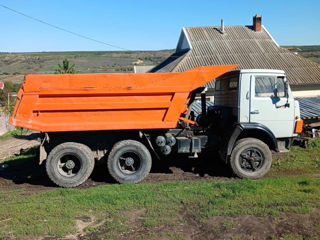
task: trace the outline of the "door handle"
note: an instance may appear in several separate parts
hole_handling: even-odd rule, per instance
[[[250,114],[259,114],[260,113],[259,110],[253,110],[255,111],[251,111]]]

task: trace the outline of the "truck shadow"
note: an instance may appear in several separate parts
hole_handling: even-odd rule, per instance
[[[193,178],[198,179],[202,177],[224,177],[229,178],[233,176],[229,169],[219,158],[218,154],[213,152],[214,153],[206,153],[202,158],[191,159],[186,156],[172,156],[172,157],[154,161],[150,174],[146,181],[147,182],[169,181],[176,180],[192,180]],[[45,168],[45,164],[39,165],[38,158],[38,148],[34,148],[22,153],[9,161],[0,164],[0,185],[21,185],[26,184],[47,187],[56,187],[47,176]],[[88,180],[79,187],[89,187],[104,184],[112,184],[116,183],[108,173],[105,162],[100,162],[95,168],[89,180]],[[8,181],[1,181],[4,179]]]
[[[54,187],[55,185],[51,182],[46,173],[45,169],[45,165],[39,165],[38,158],[38,147],[32,148],[24,152],[21,152],[14,157],[0,164],[0,181],[1,185],[8,185],[12,184],[19,185],[28,184],[33,185],[37,185],[49,187]],[[5,179],[9,181],[1,181],[1,179]]]
[[[225,177],[229,178],[234,176],[232,172],[228,166],[222,161],[218,153],[212,151],[206,153],[198,158],[189,158],[188,156],[184,156],[178,155],[174,156],[161,160],[154,161],[153,166],[151,172],[154,173],[159,173],[176,174],[176,172],[171,169],[178,169],[183,170],[178,172],[190,173],[202,177],[208,176],[213,177]]]
[[[36,132],[35,133],[27,134],[22,134],[14,136],[14,138],[28,140],[35,140],[40,137],[40,133]]]

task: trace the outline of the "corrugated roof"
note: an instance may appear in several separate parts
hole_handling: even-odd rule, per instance
[[[173,71],[175,66],[182,60],[187,53],[187,51],[179,51],[181,52],[176,52],[174,53],[170,56],[163,62],[151,69],[150,72],[171,72]]]
[[[191,107],[191,111],[193,111],[196,117],[197,116],[200,114],[201,114],[202,111],[201,100],[196,100],[192,103]],[[206,101],[206,108],[213,106],[214,106],[214,103],[211,101]]]
[[[312,97],[294,98],[299,101],[300,109],[300,114],[302,119],[307,119],[320,118],[320,96],[318,97]]]
[[[285,71],[291,85],[309,85],[320,84],[320,65],[307,59],[306,59],[278,46],[263,26],[261,32],[255,32],[251,26],[225,26],[225,32],[222,34],[219,27],[190,27],[184,28],[183,34],[185,34],[189,42],[191,49],[187,52],[180,53],[176,52],[165,61],[150,71],[155,72],[182,72],[197,66],[210,65],[239,64],[241,69],[280,69]],[[206,86],[213,87],[214,83],[211,82]]]

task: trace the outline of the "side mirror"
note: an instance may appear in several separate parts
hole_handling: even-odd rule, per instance
[[[275,99],[276,98],[278,98],[278,88],[276,86],[273,91]]]
[[[289,92],[288,94],[289,85],[288,81],[285,81],[284,84],[285,97],[287,98],[287,104],[286,102],[285,107],[290,107],[289,100]]]
[[[289,97],[288,91],[289,87],[289,85],[288,81],[285,81],[284,84],[285,97],[288,99]]]

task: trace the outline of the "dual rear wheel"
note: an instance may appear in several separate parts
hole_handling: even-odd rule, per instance
[[[83,144],[71,142],[66,142],[55,147],[50,153],[46,162],[46,170],[49,177],[56,185],[63,187],[75,187],[80,185],[90,177],[94,167],[94,158],[90,148]],[[107,167],[110,174],[118,183],[136,183],[142,181],[147,176],[150,171],[152,161],[150,152],[142,143],[132,140],[126,140],[116,143],[109,154],[108,158]]]

